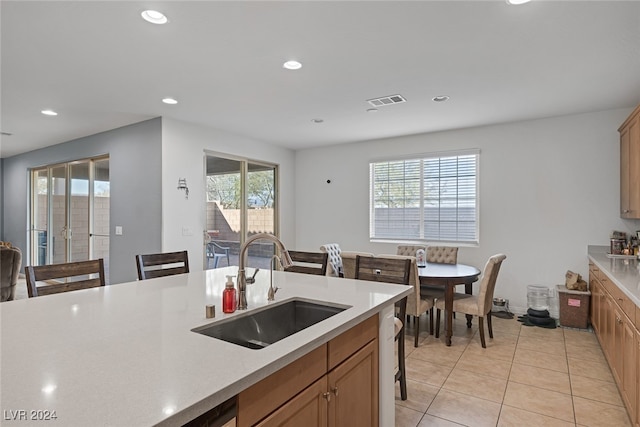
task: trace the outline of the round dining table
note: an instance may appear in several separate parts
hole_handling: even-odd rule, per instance
[[[472,285],[478,278],[480,274],[480,270],[473,266],[462,264],[426,263],[426,266],[418,268],[421,286],[443,286],[445,293],[445,323],[446,345],[451,346],[453,312],[453,303],[455,286],[465,284],[465,294],[472,294]],[[467,326],[471,328],[471,322],[472,316],[467,315]]]

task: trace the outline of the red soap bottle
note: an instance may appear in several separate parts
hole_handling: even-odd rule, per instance
[[[231,313],[235,312],[237,307],[236,294],[235,285],[234,287],[233,278],[235,276],[227,276],[227,280],[223,294],[223,313]]]

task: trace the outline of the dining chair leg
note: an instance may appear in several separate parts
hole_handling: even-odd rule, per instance
[[[401,400],[407,400],[407,391],[406,376],[405,353],[405,340],[404,333],[400,332],[398,339],[398,373],[395,378],[400,381],[400,386]]]
[[[419,316],[414,316],[415,331],[414,338],[414,347],[418,348],[419,329],[420,320]]]
[[[430,331],[430,335],[434,335],[434,308],[432,307],[429,311],[429,315]]]
[[[435,337],[438,338],[439,338],[440,325],[440,319],[441,311],[442,310],[438,309],[436,311],[436,318]]]
[[[493,339],[492,322],[492,316],[490,311],[487,315],[487,325],[489,333],[489,337],[492,339]]]
[[[482,348],[486,348],[486,344],[484,332],[483,317],[479,317],[479,321],[478,322],[480,335]]]

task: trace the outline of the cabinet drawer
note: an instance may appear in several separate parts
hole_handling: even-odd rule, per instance
[[[598,275],[596,274],[599,273],[599,269],[591,262],[589,262],[589,271],[590,275],[592,272],[594,275]]]
[[[328,369],[331,370],[369,342],[378,336],[378,315],[376,314],[358,325],[345,332],[328,342]]]
[[[307,354],[243,391],[238,396],[238,410],[237,423],[238,427],[247,426],[252,426],[313,383],[327,372],[327,345],[325,344]]]
[[[619,290],[615,284],[611,282],[611,281],[607,275],[601,274],[599,278],[599,280],[605,290],[612,296],[615,301],[616,299],[616,291],[620,291]]]
[[[611,281],[609,277],[600,272],[601,276],[600,282],[606,290],[611,296],[615,304],[619,306],[632,323],[633,323],[637,326],[640,321],[637,317],[638,308],[632,300],[616,285]]]

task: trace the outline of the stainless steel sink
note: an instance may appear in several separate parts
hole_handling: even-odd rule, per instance
[[[299,299],[295,299],[275,305],[271,305],[263,309],[257,309],[246,314],[238,316],[212,324],[192,329],[192,331],[239,345],[252,349],[261,349],[306,328],[322,321],[350,307],[351,306],[338,305]]]

